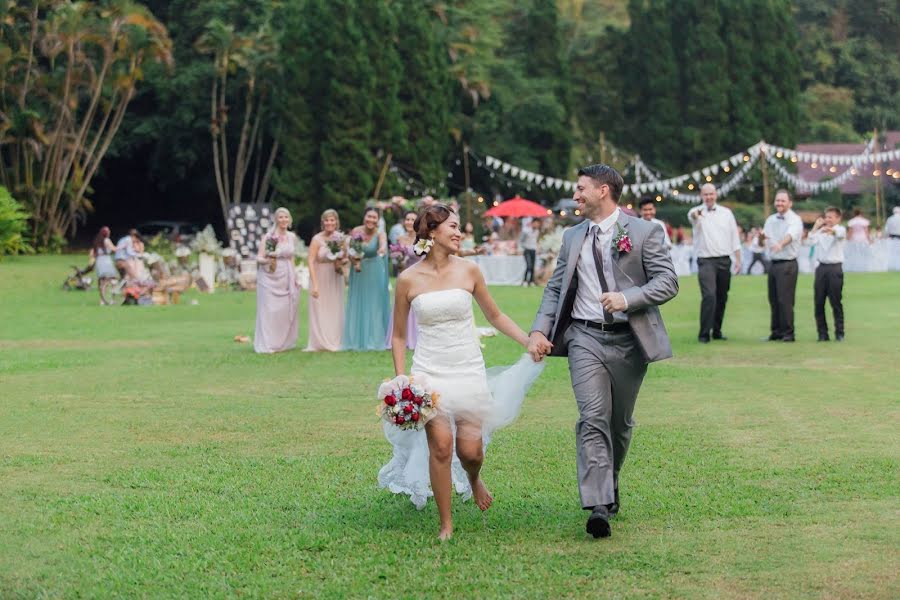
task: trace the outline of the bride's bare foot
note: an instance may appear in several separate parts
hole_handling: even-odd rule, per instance
[[[453,529],[451,524],[446,526],[442,526],[439,532],[439,540],[443,542],[444,541],[448,540],[452,537]]]
[[[472,485],[473,493],[473,498],[476,504],[482,511],[486,511],[491,505],[493,501],[493,497],[480,478]]]

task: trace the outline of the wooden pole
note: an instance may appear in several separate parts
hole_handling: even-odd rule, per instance
[[[463,151],[464,180],[465,188],[466,220],[467,224],[472,222],[472,196],[470,182],[470,175],[468,157],[468,148],[467,144],[463,144]]]
[[[382,168],[373,194],[373,198],[377,201],[379,197],[380,191],[385,179],[387,171],[391,163],[392,159],[392,153],[388,153],[384,164]]]
[[[765,147],[761,146],[760,150],[761,154],[760,158],[760,162],[763,180],[764,217],[767,218],[770,214],[770,191],[768,177],[768,168]]]
[[[883,201],[881,195],[881,179],[880,162],[874,162],[874,172],[879,174],[875,178],[875,197],[876,229],[881,228],[882,216],[882,203]],[[880,146],[878,138],[878,130],[876,127],[873,132],[874,142],[873,150],[875,154],[878,154],[880,150]]]

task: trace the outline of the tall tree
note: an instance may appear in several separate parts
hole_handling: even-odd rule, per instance
[[[728,76],[726,47],[721,38],[722,19],[719,10],[719,2],[715,0],[671,0],[673,35],[678,41],[675,46],[677,59],[680,69],[680,97],[682,120],[681,134],[682,150],[681,168],[693,168],[716,159],[728,152],[728,90],[730,83]]]
[[[407,129],[407,147],[396,153],[397,158],[419,174],[426,185],[437,187],[445,181],[445,163],[450,147],[450,114],[455,88],[450,75],[450,65],[446,49],[435,31],[435,20],[420,0],[401,0],[394,4],[402,34],[399,43],[400,56],[404,67],[404,75],[399,94],[404,123]]]
[[[796,33],[789,0],[751,0],[751,8],[755,31],[755,48],[753,66],[756,82],[756,97],[762,136],[774,143],[789,146],[795,144],[799,118],[799,67],[796,56]]]
[[[677,169],[683,162],[680,132],[683,126],[681,108],[679,101],[680,89],[679,66],[676,61],[671,22],[672,16],[668,0],[630,0],[629,11],[632,23],[627,42],[626,71],[630,74],[623,89],[626,99],[629,129],[626,139],[630,141],[629,145],[647,161],[661,169]]]
[[[761,138],[761,129],[759,119],[759,105],[756,97],[753,77],[754,73],[754,54],[758,51],[754,47],[754,30],[761,25],[754,23],[750,0],[731,0],[724,5],[728,18],[724,20],[722,35],[727,48],[729,84],[728,92],[729,134],[726,140],[727,146],[735,150],[749,146]]]
[[[125,114],[142,74],[143,61],[148,58],[171,63],[171,41],[165,28],[145,7],[128,0],[114,0],[102,6],[90,3],[35,2],[9,7],[13,17],[0,22],[0,43],[10,51],[0,53],[0,76],[5,92],[0,97],[0,181],[24,201],[32,217],[32,237],[42,248],[76,230],[79,221],[92,206],[87,194],[93,179],[122,124]]]

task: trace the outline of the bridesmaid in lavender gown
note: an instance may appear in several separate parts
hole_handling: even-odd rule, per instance
[[[398,267],[397,274],[419,262],[422,257],[414,254],[413,249],[416,239],[414,224],[417,217],[418,213],[414,211],[409,211],[405,214],[403,223],[404,227],[404,233],[397,238],[397,245],[404,247],[409,257],[402,266]],[[413,350],[416,345],[416,338],[417,326],[414,312],[410,310],[407,325],[407,348]],[[391,348],[393,332],[393,309],[391,313],[385,344],[386,350]]]
[[[310,287],[309,310],[309,336],[306,351],[340,351],[344,324],[344,303],[345,281],[342,267],[347,261],[342,252],[335,255],[330,252],[327,242],[332,238],[336,241],[342,237],[339,231],[340,223],[337,212],[330,208],[321,214],[321,232],[312,237],[309,252]]]
[[[300,290],[294,266],[295,246],[296,236],[288,230],[291,224],[291,215],[286,208],[278,208],[274,215],[276,222],[275,226],[260,242],[257,259],[257,312],[254,342],[254,350],[258,353],[270,353],[283,351],[295,347],[298,334],[298,310]]]

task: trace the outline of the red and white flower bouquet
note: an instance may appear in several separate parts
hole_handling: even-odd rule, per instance
[[[401,429],[420,429],[432,418],[436,416],[439,394],[431,389],[425,376],[408,377],[401,375],[386,381],[379,386],[377,395],[381,402],[378,408],[378,413],[383,420],[396,426]]]

